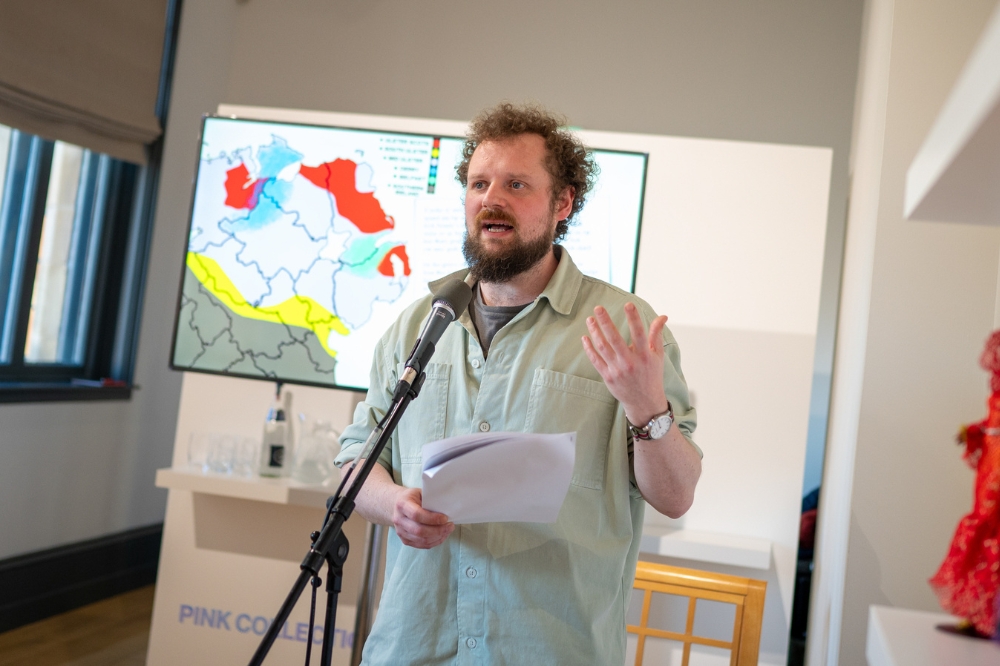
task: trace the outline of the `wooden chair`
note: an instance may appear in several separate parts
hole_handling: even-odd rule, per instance
[[[627,625],[627,631],[638,636],[635,666],[641,666],[647,637],[663,638],[683,643],[682,666],[689,666],[692,643],[730,650],[730,666],[757,666],[766,586],[764,581],[639,561],[633,589],[643,591],[641,620],[639,626]],[[735,605],[735,618],[731,642],[693,635],[697,601],[700,599]],[[681,634],[648,626],[651,603],[654,593],[688,597],[685,633]]]

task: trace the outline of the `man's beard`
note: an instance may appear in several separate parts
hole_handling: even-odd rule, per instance
[[[516,219],[504,210],[483,210],[474,218],[476,233],[470,233],[467,227],[463,245],[463,253],[475,280],[495,284],[507,282],[538,264],[551,250],[554,240],[554,232],[526,241],[521,240],[516,226],[514,226],[514,238],[504,247],[496,250],[488,249],[481,239],[483,222],[487,220],[495,220],[512,225],[516,225]]]

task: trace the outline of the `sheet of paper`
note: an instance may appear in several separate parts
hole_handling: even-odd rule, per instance
[[[554,523],[568,491],[574,465],[576,433],[549,434],[501,433],[473,434],[425,444],[421,451],[424,461],[422,499],[424,508],[446,514],[456,524],[491,522],[527,522]]]

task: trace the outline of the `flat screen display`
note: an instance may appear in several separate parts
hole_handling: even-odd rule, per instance
[[[466,266],[461,250],[465,230],[463,189],[454,175],[464,140],[458,137],[217,117],[205,118],[176,319],[171,365],[177,369],[365,391],[376,341],[406,306],[428,293],[427,283]],[[583,272],[630,291],[634,284],[647,158],[645,153],[594,150],[601,175],[563,243]]]

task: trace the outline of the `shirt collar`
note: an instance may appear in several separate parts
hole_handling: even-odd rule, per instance
[[[546,299],[554,310],[560,314],[565,315],[570,314],[579,292],[582,283],[583,275],[572,260],[568,251],[561,246],[557,245],[556,250],[560,257],[556,270],[539,296],[537,300]],[[436,293],[440,287],[450,280],[457,279],[465,280],[469,273],[469,269],[465,268],[428,283],[428,288],[432,294]]]
[[[539,299],[547,299],[551,307],[560,314],[569,315],[577,298],[582,283],[583,275],[572,260],[568,251],[561,246],[557,245],[556,250],[560,257],[557,268],[545,288],[539,296]]]

